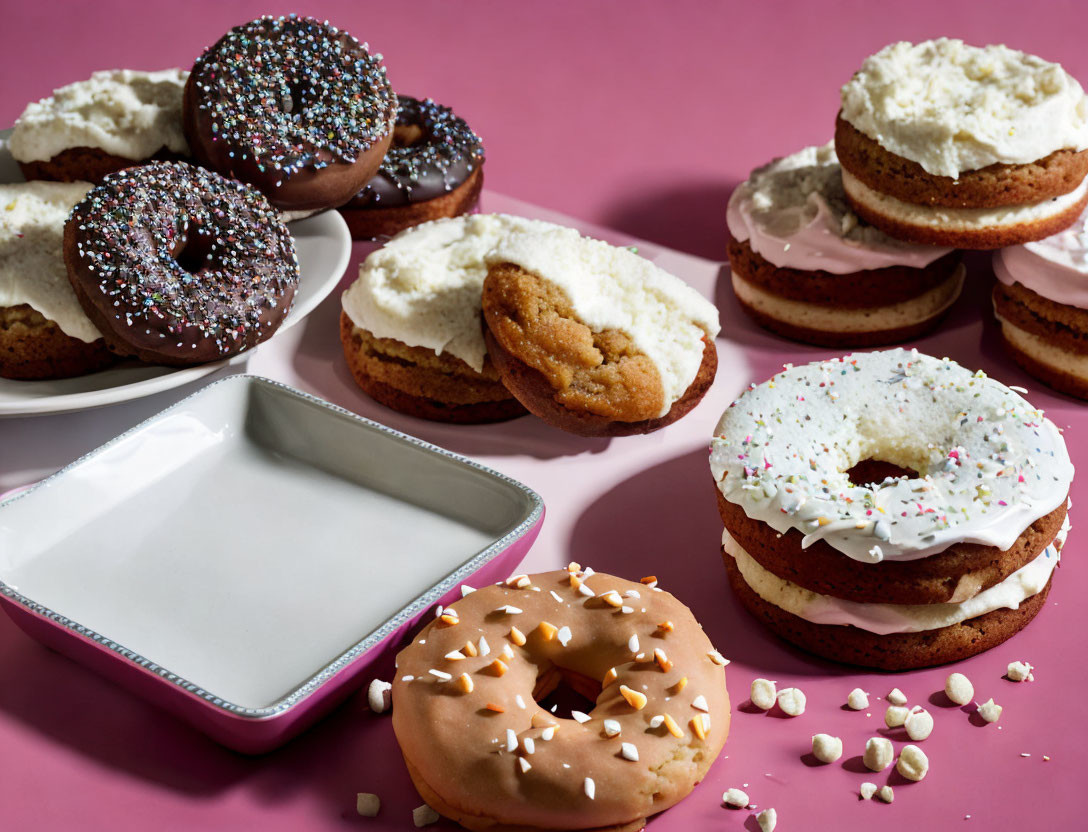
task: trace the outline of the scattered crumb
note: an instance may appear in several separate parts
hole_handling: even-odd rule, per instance
[[[894,705],[889,705],[886,710],[884,720],[887,727],[894,728],[903,726],[909,714],[909,710],[906,707]]]
[[[892,691],[887,694],[887,699],[892,705],[899,706],[904,706],[907,702],[907,697],[897,688],[893,688]]]
[[[995,704],[992,698],[986,702],[978,706],[978,713],[987,723],[994,723],[998,721],[1001,716],[1003,710],[1002,706]]]
[[[893,744],[888,739],[881,737],[871,737],[866,743],[863,759],[864,765],[872,771],[877,772],[884,770],[891,764],[894,758]]]
[[[727,807],[737,809],[746,808],[749,804],[749,796],[743,791],[736,788],[731,788],[723,793],[722,798],[723,802]]]
[[[774,706],[776,699],[776,693],[775,682],[762,678],[757,678],[751,683],[750,698],[753,705],[762,710],[769,710]]]
[[[370,793],[358,793],[356,806],[357,812],[360,816],[369,817],[375,817],[379,813],[380,807],[380,800],[377,795]]]
[[[891,786],[886,785],[881,787],[877,793],[878,798],[887,804],[891,804],[894,799],[894,792]]]
[[[812,736],[812,752],[816,759],[824,763],[832,763],[838,760],[842,756],[843,750],[843,746],[841,738],[835,737],[824,733],[820,733]]]
[[[904,778],[917,782],[922,780],[927,775],[929,768],[928,757],[921,749],[914,745],[905,745],[901,751],[896,769]]]
[[[1029,753],[1023,752],[1019,755],[1023,758],[1026,758],[1031,756],[1031,754]]]
[[[1050,761],[1051,757],[1047,755],[1043,755],[1042,760],[1045,761]]]
[[[877,793],[878,788],[875,783],[867,782],[863,782],[860,787],[859,791],[861,799],[869,800]]]
[[[370,710],[378,714],[383,713],[388,710],[391,704],[391,684],[379,679],[373,679],[368,688],[367,697]]]
[[[1019,661],[1015,661],[1007,665],[1007,678],[1015,682],[1034,681],[1032,672],[1034,667],[1028,663]]]
[[[862,710],[868,707],[869,703],[867,694],[859,688],[854,688],[849,694],[847,700],[847,706],[853,710]]]
[[[945,693],[952,702],[958,705],[965,705],[972,701],[974,694],[974,689],[972,684],[963,674],[953,672],[947,678],[945,684]]]
[[[414,825],[418,828],[433,824],[439,820],[439,815],[433,808],[426,804],[423,804],[413,810],[413,819]]]
[[[934,721],[932,715],[926,710],[916,705],[908,714],[904,724],[907,733],[910,739],[916,741],[922,741],[928,738],[932,732],[934,725]]]
[[[789,716],[793,717],[798,716],[804,713],[806,705],[806,698],[803,692],[798,688],[785,688],[777,694],[777,701],[780,709]]]
[[[756,818],[762,832],[773,832],[777,824],[777,814],[775,808],[769,808],[759,812]]]

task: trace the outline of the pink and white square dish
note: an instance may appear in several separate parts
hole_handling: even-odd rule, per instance
[[[271,380],[235,375],[208,386],[0,505],[0,604],[27,634],[180,716],[225,745],[249,753],[265,752],[295,735],[357,688],[370,666],[397,647],[402,636],[433,607],[460,597],[459,584],[500,581],[524,557],[539,531],[545,507],[536,492],[492,470]]]

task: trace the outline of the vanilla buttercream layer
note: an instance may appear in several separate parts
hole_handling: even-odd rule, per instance
[[[510,263],[555,285],[564,292],[577,319],[595,332],[617,330],[628,334],[638,351],[649,357],[659,371],[664,395],[661,417],[686,393],[698,374],[704,355],[704,338],[715,338],[720,328],[717,308],[689,285],[630,250],[580,235],[575,229],[558,227],[506,236],[486,258],[489,264]]]
[[[915,297],[899,303],[858,309],[826,306],[806,303],[779,296],[751,283],[732,271],[732,284],[735,293],[740,300],[754,309],[782,322],[803,328],[843,333],[864,333],[898,329],[920,324],[942,313],[951,306],[959,295],[964,281],[965,269],[961,264],[945,282]]]
[[[993,208],[953,208],[924,206],[908,203],[871,189],[844,169],[842,175],[845,191],[854,200],[880,215],[907,225],[951,232],[1006,228],[1035,223],[1061,214],[1078,204],[1088,192],[1088,176],[1072,192],[1037,203]]]
[[[886,559],[915,560],[965,542],[1008,549],[1030,524],[1064,504],[1074,472],[1064,440],[1055,425],[1020,395],[984,374],[912,350],[894,349],[853,355],[786,369],[765,382],[747,389],[723,414],[711,442],[711,471],[724,498],[781,534],[793,528],[802,535],[802,548],[820,540],[854,560],[873,563]],[[852,483],[846,471],[864,459],[880,459],[920,473],[864,486]]]
[[[961,172],[980,169],[992,164],[1025,164],[1039,160],[1060,149],[1088,149],[1088,101],[1080,84],[1057,64],[999,45],[977,47],[943,38],[918,44],[894,43],[868,58],[841,91],[842,118],[890,152],[916,162],[932,175],[958,177]]]
[[[27,304],[48,319],[54,321],[65,334],[88,344],[103,336],[83,311],[70,284],[63,256],[63,230],[71,208],[82,200],[91,187],[89,183],[35,182],[0,185],[0,308]]]
[[[472,214],[425,223],[405,230],[367,257],[360,267],[358,279],[342,294],[342,308],[355,325],[379,337],[395,339],[410,346],[432,349],[437,354],[448,353],[464,361],[477,372],[482,372],[487,352],[481,326],[481,299],[483,282],[487,274],[486,256],[506,235],[557,227],[550,223],[502,214]]]
[[[917,245],[896,240],[861,220],[852,212],[844,193],[840,166],[832,143],[819,147],[809,147],[757,169],[731,194],[727,210],[727,221],[730,232],[736,240],[748,243],[752,250],[777,267],[842,274],[899,266],[922,268],[950,252],[951,248]]]
[[[1088,211],[1082,213],[1070,228],[1042,240],[998,250],[993,254],[993,265],[996,277],[1007,285],[1018,283],[1043,297],[1059,303],[1088,310]]]
[[[1035,334],[1022,329],[995,312],[995,316],[1002,327],[1002,334],[1013,346],[1033,359],[1057,372],[1065,373],[1083,379],[1088,379],[1088,355],[1073,353]]]
[[[188,155],[188,146],[183,133],[181,115],[183,92],[189,72],[179,69],[145,72],[126,70],[96,71],[90,79],[74,83],[56,90],[52,96],[29,104],[15,123],[9,146],[14,158],[21,162],[47,161],[67,149],[79,147],[97,148],[113,155],[138,161],[148,159],[163,148],[180,155]]]
[[[1069,528],[1067,521],[1053,544],[1049,544],[1040,555],[1002,581],[962,602],[914,605],[859,603],[813,592],[778,576],[763,567],[725,530],[722,537],[723,550],[734,559],[743,578],[750,588],[765,601],[800,618],[818,625],[853,626],[879,635],[931,631],[954,625],[1000,609],[1017,609],[1021,603],[1044,589],[1060,559],[1060,551]]]

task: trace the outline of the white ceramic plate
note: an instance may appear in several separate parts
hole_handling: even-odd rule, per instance
[[[233,362],[244,363],[254,350],[233,359],[180,369],[126,362],[101,372],[75,378],[43,381],[23,381],[0,379],[0,417],[55,413],[88,409],[130,400],[173,389],[208,375]],[[345,222],[337,211],[328,211],[316,216],[291,223],[289,227],[295,239],[301,278],[293,309],[280,328],[281,332],[301,321],[331,293],[343,275],[351,255],[351,237]],[[0,132],[0,182],[7,183],[24,180],[7,147],[10,129]]]

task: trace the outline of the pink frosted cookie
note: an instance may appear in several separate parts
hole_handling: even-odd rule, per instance
[[[757,169],[732,194],[728,208],[728,225],[733,238],[729,248],[733,290],[744,311],[761,325],[791,339],[824,346],[874,346],[901,342],[931,330],[959,296],[965,274],[958,254],[950,249],[900,242],[859,220],[850,209],[843,190],[841,170],[832,144],[821,147],[809,147]]]

